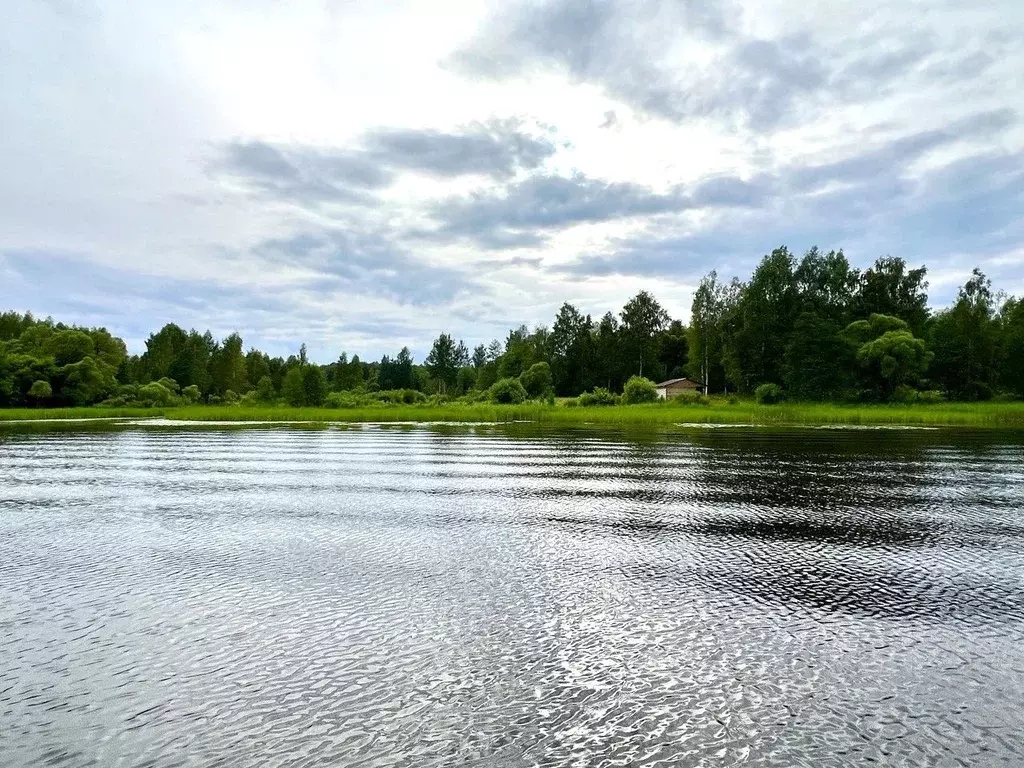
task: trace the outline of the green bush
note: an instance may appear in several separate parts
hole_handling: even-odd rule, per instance
[[[498,381],[489,389],[489,396],[491,400],[497,403],[510,404],[516,404],[524,402],[527,398],[527,393],[519,379],[510,377]]]
[[[983,382],[969,382],[960,394],[960,399],[971,401],[986,401],[991,399],[994,394],[993,388]]]
[[[937,404],[945,402],[946,398],[942,392],[934,390],[926,390],[917,393],[917,402],[921,404]]]
[[[253,407],[259,404],[258,394],[255,389],[250,391],[242,395],[237,402],[240,406]]]
[[[372,393],[373,397],[382,402],[393,404],[413,404],[426,402],[428,398],[425,394],[413,389],[398,389],[396,390],[382,390]]]
[[[362,403],[361,399],[350,392],[332,392],[327,394],[323,405],[328,408],[354,408],[359,407]]]
[[[459,400],[468,404],[474,404],[484,402],[489,400],[489,392],[486,390],[471,389]]]
[[[992,402],[997,403],[1009,403],[1016,402],[1020,400],[1018,396],[1012,393],[1005,392],[996,395],[992,398]]]
[[[596,387],[590,392],[584,392],[578,398],[577,404],[581,406],[612,406],[617,404],[618,400],[616,395],[606,388],[602,387]]]
[[[137,399],[140,404],[147,406],[166,406],[171,405],[174,400],[174,393],[159,383],[157,382],[151,382],[138,388]]]
[[[179,385],[174,379],[167,377],[162,377],[156,382],[167,389],[173,393],[178,393],[179,389]]]
[[[757,387],[755,391],[755,398],[758,403],[764,405],[776,404],[784,400],[785,396],[781,387],[774,383],[766,383]]]
[[[37,402],[48,399],[52,396],[52,389],[49,381],[37,380],[31,386],[28,392],[28,396]]]
[[[626,383],[624,389],[622,399],[623,403],[629,405],[654,402],[658,400],[658,393],[655,383],[643,377],[637,376],[632,376]]]
[[[551,389],[553,384],[553,380],[551,370],[549,364],[545,362],[540,362],[534,364],[520,375],[520,381],[529,396],[533,398],[542,397],[546,390]]]
[[[915,388],[907,385],[899,385],[894,390],[890,398],[892,402],[904,404],[917,403],[919,394]]]
[[[579,407],[581,404],[579,398],[569,398],[563,401],[563,406],[572,408]]]
[[[181,395],[188,404],[195,404],[201,399],[201,392],[198,386],[193,384],[184,388],[181,392]]]
[[[730,405],[736,405],[740,402],[738,397],[734,395],[729,395],[727,398],[727,403]]]

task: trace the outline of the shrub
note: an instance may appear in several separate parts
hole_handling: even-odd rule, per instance
[[[618,399],[608,388],[596,387],[590,392],[584,392],[579,396],[577,404],[581,406],[611,406],[616,404]]]
[[[327,394],[323,405],[328,408],[355,408],[360,406],[360,399],[349,392],[332,392]]]
[[[490,388],[489,393],[490,399],[497,403],[515,404],[524,402],[527,398],[527,393],[521,382],[515,378],[506,378],[498,381]]]
[[[382,402],[393,404],[412,404],[426,402],[428,397],[423,393],[412,389],[398,389],[396,390],[382,390],[372,393],[373,397]]]
[[[188,404],[193,404],[199,401],[201,397],[201,392],[198,386],[193,384],[184,388],[181,392],[181,395]]]
[[[406,404],[413,404],[425,402],[427,398],[424,393],[413,389],[406,389],[402,390],[402,402]]]
[[[467,404],[474,404],[486,401],[489,399],[489,392],[486,390],[471,389],[460,399]]]
[[[165,406],[170,405],[174,397],[172,392],[158,382],[151,382],[138,388],[137,398],[141,404],[148,406],[155,406],[153,405]]]
[[[896,387],[890,399],[893,402],[905,404],[913,403],[918,401],[919,395],[918,391],[912,387],[907,385],[901,385]]]
[[[540,362],[533,365],[521,374],[520,381],[529,396],[535,398],[543,396],[544,392],[552,387],[553,382],[551,370],[549,364],[545,362]]]
[[[251,390],[243,395],[237,401],[239,405],[246,406],[254,406],[258,404],[259,400],[257,392],[255,390]]]
[[[782,401],[785,396],[781,387],[774,383],[766,383],[757,387],[755,391],[755,399],[760,404],[767,405],[776,404]]]
[[[563,401],[563,407],[579,407],[581,404],[579,398],[569,398]]]
[[[970,382],[963,390],[960,394],[961,399],[972,401],[986,401],[991,399],[994,393],[992,388],[987,384],[983,382]]]
[[[624,389],[622,399],[623,403],[629,405],[654,402],[658,400],[658,393],[655,383],[643,377],[637,376],[632,376],[626,383]]]
[[[903,404],[935,404],[945,402],[946,398],[942,392],[934,390],[919,391],[909,386],[901,385],[896,388],[891,397],[892,402]]]
[[[31,386],[28,392],[28,396],[34,400],[39,401],[49,399],[52,395],[52,389],[50,383],[44,380],[36,380]]]
[[[228,404],[234,404],[239,401],[240,397],[234,390],[228,389],[223,393],[222,399],[223,403]]]
[[[730,405],[737,405],[739,402],[739,398],[734,395],[729,395],[727,398],[727,403]]]
[[[162,377],[156,382],[173,393],[178,393],[179,389],[179,385],[174,379],[167,377]]]

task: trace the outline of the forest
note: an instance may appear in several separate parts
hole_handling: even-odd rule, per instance
[[[842,251],[808,250],[800,259],[783,246],[766,255],[748,280],[721,280],[714,271],[704,276],[694,294],[689,325],[671,317],[652,294],[641,290],[616,314],[610,311],[597,318],[565,302],[549,326],[515,328],[503,339],[471,347],[442,331],[424,360],[416,363],[407,347],[373,362],[342,351],[335,363],[310,363],[304,343],[287,359],[245,347],[238,332],[219,340],[211,334],[169,323],[148,337],[143,354],[129,355],[124,342],[103,328],[84,328],[11,310],[0,315],[0,407],[23,407],[286,403],[293,406],[354,406],[368,402],[521,402],[528,399],[576,398],[584,404],[645,401],[653,397],[652,381],[687,375],[708,392],[751,396],[768,403],[780,400],[903,403],[1024,397],[1024,300],[996,291],[983,273],[975,269],[950,306],[934,312],[929,308],[925,267],[911,268],[901,258],[882,257],[864,271],[852,267]]]

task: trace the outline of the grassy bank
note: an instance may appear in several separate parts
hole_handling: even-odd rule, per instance
[[[0,408],[0,421],[35,420],[67,420],[117,418],[143,418],[159,416],[173,409],[150,408],[140,407],[110,408],[98,406],[63,408]]]
[[[23,419],[65,419],[163,417],[174,420],[210,421],[415,422],[493,422],[526,421],[567,424],[606,424],[667,425],[685,423],[759,424],[768,425],[876,425],[1006,427],[1024,428],[1024,402],[998,403],[950,403],[930,405],[858,405],[799,403],[763,406],[747,400],[733,403],[714,399],[707,405],[660,404],[585,408],[531,404],[502,406],[490,404],[425,406],[408,405],[363,407],[350,409],[296,408],[281,406],[196,406],[169,408],[122,408],[16,409],[0,410],[0,420]]]

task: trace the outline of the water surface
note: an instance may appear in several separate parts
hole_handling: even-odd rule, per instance
[[[1024,438],[1010,433],[732,429],[659,432],[523,427],[194,430],[178,428],[0,430],[0,741],[3,765],[709,766],[1024,765]]]

